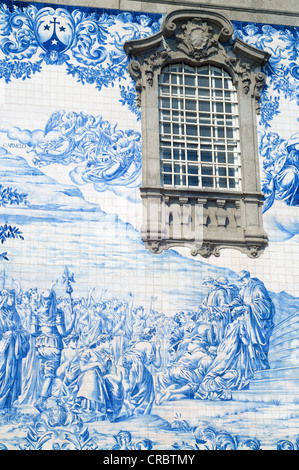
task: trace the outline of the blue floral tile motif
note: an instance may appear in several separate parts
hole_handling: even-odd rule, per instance
[[[33,74],[41,71],[42,60],[39,61],[33,64],[30,62],[16,62],[4,60],[0,60],[0,74],[1,78],[4,78],[6,83],[10,82],[12,78],[25,80],[27,78],[31,78]]]
[[[273,119],[275,115],[276,116],[280,114],[279,107],[279,98],[274,96],[274,100],[271,96],[269,96],[265,93],[263,97],[263,99],[261,107],[261,117],[260,124],[267,128],[271,127],[270,123]]]

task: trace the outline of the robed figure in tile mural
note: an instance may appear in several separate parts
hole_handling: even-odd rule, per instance
[[[238,297],[232,302],[231,306],[245,306],[245,315],[250,341],[249,347],[251,356],[254,363],[254,371],[269,369],[268,355],[270,338],[274,327],[274,320],[275,308],[273,303],[263,282],[256,278],[251,278],[250,273],[244,270],[239,273],[239,280],[242,285]]]
[[[145,415],[150,414],[154,402],[155,396],[154,380],[151,371],[152,367],[159,369],[161,365],[161,357],[160,344],[154,344],[153,340],[155,333],[155,329],[147,327],[140,336],[139,341],[134,342],[123,355],[119,362],[119,371],[123,378],[124,388],[124,404],[127,409],[128,416],[134,413],[136,415]]]
[[[232,313],[232,321],[226,328],[225,333],[225,337],[218,347],[216,356],[212,364],[206,374],[195,395],[195,398],[202,399],[222,399],[226,400],[231,399],[232,395],[231,390],[238,389],[243,389],[247,387],[254,374],[254,363],[253,358],[250,352],[250,340],[249,329],[245,317],[246,309],[243,305],[234,309]]]
[[[29,350],[29,336],[22,326],[20,318],[16,308],[16,295],[14,290],[2,290],[0,309],[0,408],[10,408],[21,393],[22,375],[22,360],[27,354]]]
[[[96,416],[102,415],[112,421],[119,415],[123,405],[123,385],[116,374],[113,374],[112,367],[112,337],[108,335],[100,335],[97,340],[90,344],[79,353],[78,362],[78,377],[75,379],[77,383],[75,387],[72,387],[69,403],[74,399],[74,405],[71,409],[75,412],[81,412],[90,413]]]

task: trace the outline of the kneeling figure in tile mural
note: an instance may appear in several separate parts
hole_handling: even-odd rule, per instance
[[[160,345],[156,345],[152,343],[155,330],[151,328],[146,328],[137,341],[130,346],[123,355],[118,363],[120,372],[123,378],[125,394],[124,404],[128,411],[129,415],[145,415],[150,414],[155,398],[155,393],[153,377],[149,369],[151,367],[160,368],[161,364],[161,356]]]
[[[112,421],[119,415],[123,405],[124,396],[122,383],[116,375],[111,373],[112,360],[111,351],[111,337],[103,335],[86,348],[83,349],[79,355],[78,360],[79,367],[78,371],[77,384],[74,395],[74,405],[71,411],[78,411],[100,415]]]
[[[189,344],[186,352],[177,360],[169,364],[168,368],[157,377],[157,388],[158,392],[156,400],[156,404],[161,404],[163,401],[187,398],[192,398],[202,380],[213,361],[212,355],[208,349],[208,344],[204,342],[199,336],[193,338]]]

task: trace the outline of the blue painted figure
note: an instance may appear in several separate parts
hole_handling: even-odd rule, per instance
[[[226,326],[230,323],[230,309],[229,305],[238,292],[238,290],[236,286],[229,283],[225,277],[221,277],[217,279],[207,278],[203,281],[203,285],[207,286],[209,290],[203,301],[202,305],[203,309],[207,311],[206,316],[207,314],[211,321],[212,317],[215,320],[209,323],[213,324],[213,333],[215,337],[214,341],[218,344],[223,340]]]
[[[269,369],[268,356],[270,338],[274,327],[274,322],[275,308],[273,303],[264,284],[258,278],[251,278],[249,271],[244,270],[239,273],[239,280],[242,285],[238,296],[231,304],[231,306],[240,306],[244,307],[247,321],[250,343],[249,347],[254,365],[254,370]]]
[[[1,292],[0,311],[0,408],[10,408],[21,394],[22,376],[22,359],[25,358],[29,350],[29,335],[22,326],[19,315],[16,309],[16,295],[14,290],[5,290]]]
[[[64,314],[62,311],[57,309],[55,291],[51,289],[41,293],[40,301],[40,305],[35,315],[32,316],[32,325],[31,334],[36,337],[36,348],[37,356],[41,361],[43,383],[40,396],[36,403],[36,408],[42,411],[46,401],[51,395],[53,382],[58,368],[60,364],[61,356],[61,352],[63,348],[63,338],[70,334],[74,326],[76,318],[75,312],[70,325],[66,329]]]
[[[176,315],[177,320],[179,318],[179,327],[174,328],[172,332],[172,340],[170,351],[170,357],[174,360],[178,360],[188,349],[189,344],[192,339],[198,332],[198,324],[196,320],[196,315],[192,312],[181,312]],[[173,342],[175,338],[177,339]]]
[[[264,174],[262,178],[262,188],[265,194],[266,198],[263,210],[265,213],[273,204],[275,199],[285,202],[287,205],[294,206],[298,205],[299,201],[299,134],[293,134],[289,140],[281,139],[276,132],[269,132],[268,134],[264,134],[261,140],[260,149],[263,159],[263,164]]]
[[[40,306],[40,294],[36,288],[32,288],[23,296],[21,305],[18,305],[19,311],[25,303],[26,307],[26,314],[24,317],[24,321],[23,325],[30,336],[29,340],[30,346],[29,351],[26,357],[23,361],[22,374],[22,392],[17,401],[17,405],[32,405],[39,399],[42,387],[42,377],[40,360],[37,356],[36,345],[36,338],[34,335],[30,334],[32,325],[32,316],[37,314],[38,309]]]
[[[180,399],[185,398],[193,398],[210,365],[213,361],[213,357],[208,353],[208,344],[198,337],[194,337],[189,344],[186,352],[178,360],[171,363],[165,371],[158,375],[157,382],[157,388],[158,392],[156,400],[157,404],[161,404],[163,401]]]

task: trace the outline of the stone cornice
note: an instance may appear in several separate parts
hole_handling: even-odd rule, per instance
[[[298,22],[299,8],[299,4],[297,0],[289,0],[283,4],[282,4],[281,0],[244,0],[241,3],[240,0],[209,0],[205,1],[189,0],[130,0],[128,3],[127,0],[120,0],[120,4],[130,3],[133,8],[134,3],[140,8],[146,11],[149,11],[145,4],[151,5],[149,10],[153,11],[157,11],[157,6],[164,7],[165,13],[180,8],[205,8],[212,10],[223,11],[228,18],[232,18],[227,12],[251,14],[261,17],[255,21],[263,23],[262,16],[277,15],[281,17],[293,17],[296,21],[295,26],[299,26]],[[168,7],[165,11],[165,6]]]
[[[292,26],[299,26],[299,2],[296,0],[289,0],[283,4],[280,0],[210,0],[198,2],[197,0],[96,0],[53,0],[46,3],[56,5],[64,6],[114,9],[118,10],[137,11],[166,14],[171,12],[180,8],[195,8],[199,10],[202,8],[206,8],[212,11],[223,12],[227,18],[233,21],[244,21],[268,24],[274,24]],[[32,0],[24,0],[25,3],[34,3]],[[35,0],[35,3],[45,3],[44,1],[39,0]]]

